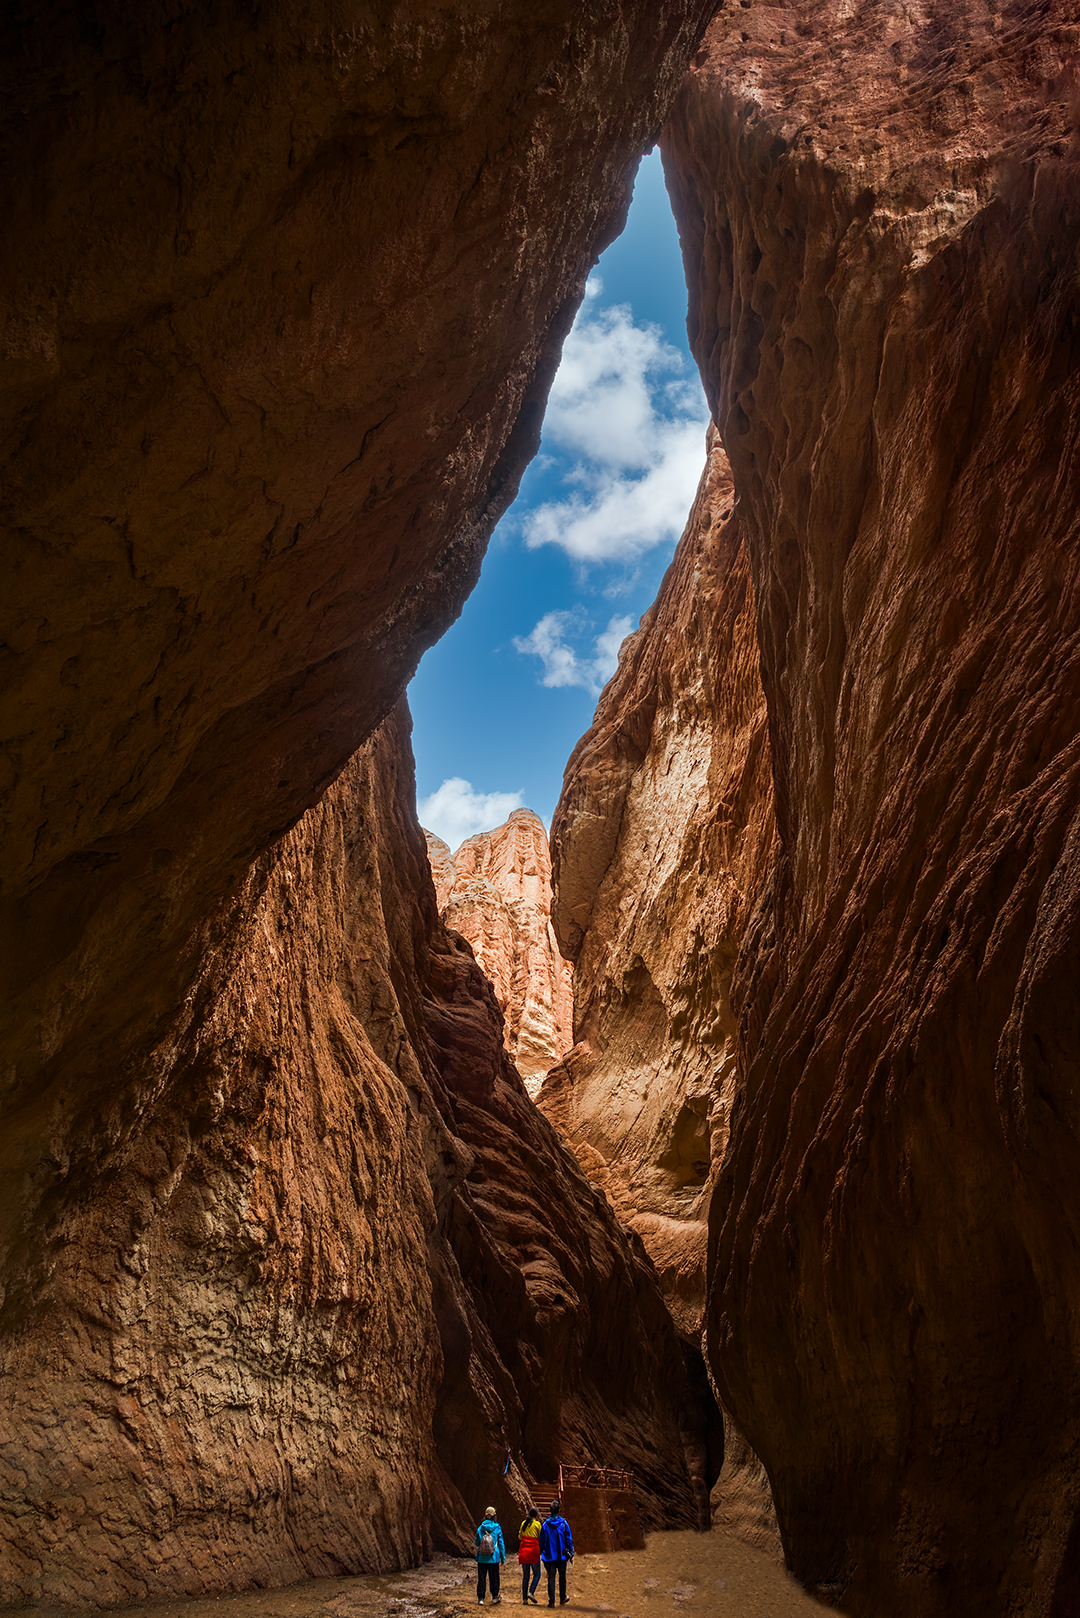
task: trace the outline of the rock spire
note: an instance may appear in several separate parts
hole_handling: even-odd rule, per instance
[[[551,866],[547,832],[539,816],[525,808],[514,811],[504,825],[467,839],[452,856],[446,844],[427,832],[430,861],[444,923],[467,939],[483,972],[492,984],[504,1018],[504,1044],[531,1094],[535,1094],[550,1068],[568,1051],[573,1039],[572,969],[560,952],[551,921]]]

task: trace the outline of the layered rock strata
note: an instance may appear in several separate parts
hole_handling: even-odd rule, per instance
[[[4,1341],[4,1596],[95,1603],[403,1565],[437,1546],[466,1548],[476,1515],[492,1498],[515,1511],[501,1478],[507,1453],[536,1477],[551,1477],[563,1455],[632,1467],[652,1521],[693,1523],[681,1429],[694,1422],[677,1342],[651,1272],[531,1101],[502,1049],[500,1011],[467,946],[440,925],[414,802],[405,717],[391,717],[317,808],[253,868],[243,892],[206,926],[202,977],[151,1063],[162,1085],[92,1195],[56,1214],[49,1287]]]
[[[730,1141],[712,1200],[707,1351],[715,1382],[771,1476],[789,1562],[810,1588],[853,1613],[1065,1615],[1080,1602],[1075,1201],[1077,1175],[1080,771],[1080,217],[1075,110],[1080,17],[1063,2],[743,4],[718,15],[664,134],[664,157],[689,271],[691,339],[733,468],[754,593],[775,789],[778,855],[732,980],[741,1063]]]
[[[504,1016],[504,1046],[533,1096],[546,1075],[572,1044],[573,1010],[572,969],[559,950],[551,921],[551,865],[547,831],[539,817],[527,808],[514,811],[504,825],[466,840],[451,858],[447,844],[427,833],[428,849],[442,920],[468,941],[481,968],[490,981]]]

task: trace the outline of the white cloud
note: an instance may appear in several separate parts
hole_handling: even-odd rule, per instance
[[[707,409],[699,386],[682,378],[683,359],[654,326],[636,326],[624,305],[593,313],[589,296],[566,342],[545,415],[544,439],[573,459],[564,479],[572,488],[565,499],[546,502],[525,517],[521,526],[529,548],[551,543],[581,562],[630,561],[658,544],[675,542],[683,528],[703,464]]]
[[[502,824],[514,810],[523,806],[523,794],[502,792],[481,793],[475,791],[466,779],[446,778],[436,792],[417,802],[418,816],[422,826],[442,838],[454,852],[468,837]]]
[[[580,608],[569,611],[552,611],[542,617],[528,637],[514,637],[514,646],[520,653],[540,657],[544,668],[541,683],[548,687],[582,686],[596,696],[616,670],[620,644],[631,631],[632,621],[629,616],[612,617],[605,630],[593,639],[592,656],[582,656],[567,641],[568,634],[583,640],[589,627]]]
[[[653,436],[653,461],[640,476],[619,476],[600,468],[586,480],[587,493],[573,492],[565,500],[546,502],[527,516],[523,524],[526,543],[532,549],[552,542],[581,562],[629,562],[660,543],[674,543],[683,531],[704,462],[704,421],[658,423]]]

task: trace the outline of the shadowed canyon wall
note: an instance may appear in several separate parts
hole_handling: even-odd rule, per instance
[[[0,289],[6,574],[3,610],[2,1129],[0,1188],[7,1595],[112,1600],[401,1561],[450,1529],[487,1463],[452,1424],[521,1441],[548,1464],[555,1433],[586,1443],[576,1411],[597,1404],[596,1442],[641,1454],[657,1497],[685,1476],[644,1413],[668,1339],[643,1267],[550,1137],[499,1133],[511,1163],[522,1139],[544,1184],[568,1175],[572,1257],[534,1260],[548,1292],[527,1354],[499,1335],[528,1308],[533,1263],[490,1232],[533,1217],[528,1162],[487,1208],[498,1176],[445,1096],[431,1124],[424,1086],[486,1084],[494,1061],[461,1067],[438,1027],[469,1045],[468,1016],[419,1032],[414,1000],[459,992],[409,978],[429,927],[427,883],[400,883],[391,944],[337,912],[352,902],[330,869],[351,839],[343,797],[309,811],[390,710],[421,652],[460,610],[490,531],[537,441],[544,396],[592,260],[623,219],[633,165],[661,121],[711,8],[708,4],[366,7],[317,2],[304,8],[9,8],[2,26],[6,245]],[[610,1424],[575,1357],[596,1352],[586,1317],[592,1264],[642,1320],[623,1334],[610,1384],[634,1389]],[[388,887],[393,807],[374,802],[353,826],[366,878]],[[484,1219],[465,1218],[448,1188],[473,1173]],[[444,970],[476,982],[472,961],[432,942]],[[426,1191],[416,1169],[421,1135],[433,1144]],[[443,1480],[438,1454],[461,1455],[465,1473]],[[488,1289],[507,1307],[505,1326],[484,1314]],[[439,1245],[431,1208],[450,1221]]]
[[[61,1231],[46,1304],[4,1342],[5,1595],[96,1602],[400,1565],[437,1546],[463,1548],[488,1497],[515,1511],[501,1480],[507,1451],[539,1477],[553,1477],[563,1455],[634,1466],[651,1517],[694,1522],[680,1428],[693,1421],[678,1346],[650,1271],[534,1106],[502,1049],[500,1011],[469,951],[440,925],[416,812],[404,711],[388,720],[317,807],[251,870],[242,893],[207,924],[201,981],[169,1034],[177,1082],[152,1108],[105,1182],[88,1187]]]
[[[551,921],[551,865],[547,833],[540,818],[529,809],[515,810],[504,825],[467,839],[452,857],[446,843],[427,832],[429,856],[443,923],[466,938],[493,988],[504,1017],[504,1044],[531,1095],[535,1094],[547,1073],[572,1044],[573,996],[571,967],[559,951]]]
[[[700,670],[671,629],[672,577],[628,652],[571,764],[554,827],[558,933],[575,958],[577,1044],[541,1096],[595,1176],[645,1235],[660,1187],[658,1146],[708,1066],[700,1046],[710,1003],[734,1063],[727,1148],[713,1134],[706,1356],[721,1398],[770,1473],[788,1564],[823,1600],[863,1614],[1003,1613],[1062,1618],[1080,1603],[1077,1221],[1080,937],[1080,163],[1080,13],[1057,0],[769,5],[722,5],[664,130],[662,148],[690,285],[689,335],[735,478],[734,517],[749,566],[769,742],[776,841],[770,858],[738,864],[768,808],[760,779],[743,799],[708,782],[704,762],[759,713],[736,684],[739,646],[694,635],[714,705],[698,728],[667,719],[666,674],[688,709]],[[728,971],[708,983],[681,945],[724,919],[730,916]],[[704,880],[690,833],[713,816],[725,829]]]
[[[688,269],[691,341],[732,466],[755,603],[774,783],[778,854],[732,978],[740,1067],[729,1145],[712,1197],[707,1356],[724,1401],[769,1469],[789,1563],[812,1590],[856,1613],[1065,1615],[1080,1603],[1080,1345],[1077,1225],[1080,935],[1080,288],[1080,183],[1076,123],[1080,15],[1060,0],[762,5],[724,5],[676,102],[662,145]]]

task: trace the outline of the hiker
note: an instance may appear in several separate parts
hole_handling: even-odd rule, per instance
[[[542,1526],[539,1537],[540,1553],[546,1567],[548,1586],[548,1607],[555,1606],[555,1585],[557,1572],[559,1581],[560,1604],[567,1604],[567,1563],[574,1560],[573,1540],[569,1525],[559,1512],[559,1499],[552,1500],[548,1515]]]
[[[522,1569],[522,1604],[536,1604],[535,1591],[540,1580],[541,1566],[539,1539],[541,1528],[541,1520],[535,1506],[530,1505],[528,1512],[519,1529],[519,1542],[518,1559]]]
[[[505,1546],[501,1528],[497,1521],[495,1507],[487,1507],[483,1520],[476,1530],[474,1542],[477,1565],[477,1592],[478,1604],[483,1604],[489,1578],[493,1604],[501,1603],[500,1586],[500,1564],[505,1561]]]

